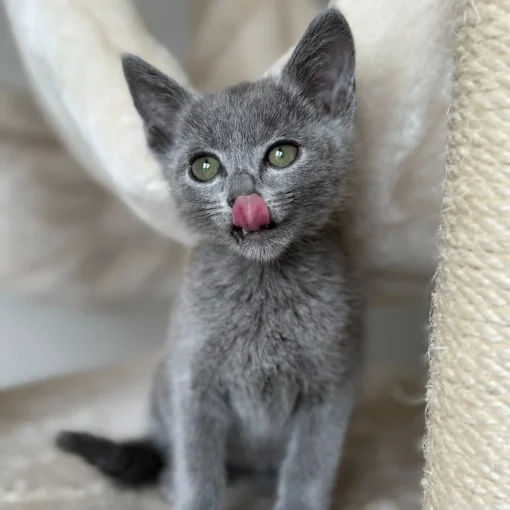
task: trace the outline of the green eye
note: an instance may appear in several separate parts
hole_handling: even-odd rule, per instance
[[[211,180],[218,174],[220,167],[220,163],[218,159],[213,156],[206,155],[197,158],[192,162],[191,167],[191,171],[193,175],[197,180],[205,182]]]
[[[290,166],[295,160],[297,156],[298,150],[296,146],[292,144],[282,144],[274,147],[268,152],[267,159],[270,165],[277,168],[284,168]]]

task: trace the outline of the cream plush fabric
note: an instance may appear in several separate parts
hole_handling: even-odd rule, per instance
[[[12,90],[0,90],[0,281],[3,286],[28,294],[76,304],[92,304],[136,297],[145,298],[166,297],[175,290],[180,275],[175,268],[183,264],[186,250],[175,242],[156,234],[107,189],[91,179],[47,126],[31,98],[25,94]]]
[[[148,33],[129,0],[3,0],[38,101],[53,126],[48,129],[30,98],[6,90],[0,97],[0,281],[28,293],[95,303],[140,295],[173,294],[192,239],[179,222],[158,169],[145,147],[141,124],[131,104],[121,73],[118,56],[123,50],[137,53],[185,84],[189,80],[179,64]],[[390,297],[420,297],[435,268],[441,182],[443,173],[450,59],[449,42],[452,0],[335,0],[352,25],[358,50],[358,173],[353,203],[354,231],[357,252],[373,302]],[[126,436],[142,427],[145,390],[153,363],[149,361],[0,393],[0,508],[17,510],[158,510],[166,507],[155,494],[116,492],[81,463],[55,453],[50,438],[62,426],[89,427]],[[419,510],[423,406],[403,397],[398,385],[389,382],[364,400],[354,417],[336,504],[343,510]],[[195,33],[188,68],[191,82],[209,90],[281,67],[284,57],[317,9],[307,0],[196,0]],[[245,509],[252,498],[242,487],[232,492],[233,506]],[[267,508],[264,497],[257,508]],[[55,129],[63,144],[51,132]]]
[[[120,53],[128,51],[138,54],[182,82],[186,81],[184,73],[174,58],[150,36],[129,0],[114,0],[107,2],[91,2],[87,0],[5,0],[5,7],[24,63],[39,101],[59,134],[90,175],[104,186],[112,190],[134,210],[154,226],[164,228],[173,239],[188,239],[182,233],[168,197],[168,191],[157,166],[146,146],[141,128],[141,121],[135,111],[121,72]]]
[[[188,78],[173,57],[148,33],[129,0],[114,0],[104,3],[81,0],[4,0],[5,6],[22,56],[39,101],[65,145],[81,166],[69,159],[55,174],[46,194],[39,196],[40,207],[55,209],[53,217],[35,215],[33,210],[19,211],[16,221],[38,232],[61,228],[63,210],[55,205],[57,183],[79,179],[90,192],[90,200],[103,200],[108,214],[90,221],[108,228],[83,229],[82,213],[66,220],[66,228],[82,230],[81,243],[67,243],[67,252],[54,260],[31,251],[21,254],[15,242],[2,273],[16,275],[9,280],[24,290],[40,292],[45,287],[56,296],[68,287],[78,288],[72,276],[80,272],[91,297],[104,291],[95,292],[97,267],[104,263],[100,249],[96,258],[86,254],[111,243],[111,232],[124,232],[124,267],[143,266],[133,281],[141,287],[158,293],[167,280],[177,280],[184,261],[183,248],[159,236],[189,245],[194,242],[178,220],[160,172],[146,149],[140,122],[128,96],[119,65],[119,55],[123,50],[137,53],[185,84]],[[358,168],[353,207],[355,245],[372,301],[412,295],[421,297],[435,266],[441,183],[443,174],[446,118],[450,64],[449,38],[452,0],[426,0],[417,3],[404,0],[334,0],[348,18],[354,32],[358,51]],[[276,70],[285,60],[277,58],[293,44],[317,9],[311,0],[279,1],[223,0],[204,2],[196,0],[195,35],[188,67],[194,83],[205,89],[213,89],[239,79],[259,76],[277,59]],[[119,297],[134,291],[133,285],[122,282],[128,273],[119,267],[108,276],[108,294]],[[16,180],[11,167],[24,164],[25,155],[18,150],[1,169],[5,181]],[[142,245],[144,249],[141,258],[131,257]],[[42,243],[29,250],[47,250]],[[76,266],[70,271],[62,271],[67,265]],[[36,147],[32,147],[35,160],[38,165]],[[168,274],[162,276],[162,263]]]
[[[0,393],[0,509],[5,510],[160,510],[170,509],[154,491],[142,492],[116,491],[104,479],[77,459],[60,454],[53,446],[54,434],[62,428],[81,428],[130,437],[143,431],[148,384],[153,367],[153,358],[147,358],[104,370],[59,379]],[[356,411],[349,435],[334,508],[340,510],[419,510],[421,497],[420,484],[422,466],[421,437],[423,430],[423,399],[416,381],[403,377],[374,382]],[[229,490],[230,510],[270,510],[271,488],[264,484],[255,485],[245,481]]]

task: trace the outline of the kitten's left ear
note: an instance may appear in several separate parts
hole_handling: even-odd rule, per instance
[[[312,21],[294,50],[289,61],[282,71],[282,77],[297,86],[300,91],[317,104],[323,112],[332,116],[337,116],[352,112],[355,105],[355,48],[353,36],[347,21],[337,8],[328,8],[321,13]]]

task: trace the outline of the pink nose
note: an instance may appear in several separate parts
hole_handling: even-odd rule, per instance
[[[256,194],[252,194],[248,196],[240,196],[236,199],[232,208],[232,221],[235,226],[243,228],[248,231],[257,231],[270,223],[269,211],[266,204],[260,195]]]

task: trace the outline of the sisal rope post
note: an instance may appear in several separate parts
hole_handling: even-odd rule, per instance
[[[433,319],[430,349],[430,381],[428,391],[427,437],[425,447],[424,510],[510,510],[510,0],[460,0],[456,28],[456,43],[447,167],[440,239],[440,256],[433,305]]]

